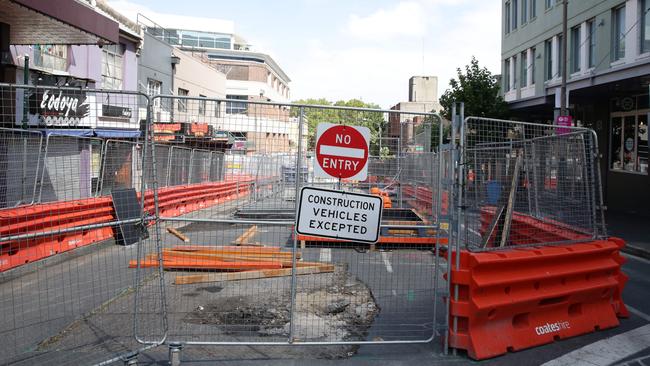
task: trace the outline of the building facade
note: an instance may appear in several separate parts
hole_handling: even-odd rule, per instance
[[[403,112],[426,113],[439,111],[441,107],[438,101],[437,92],[438,82],[436,76],[414,76],[409,79],[409,96],[408,101],[398,103],[390,109]],[[393,151],[398,148],[404,150],[421,151],[427,147],[423,145],[430,145],[430,138],[420,141],[416,141],[415,136],[415,130],[424,120],[419,116],[414,116],[407,113],[391,113],[389,117],[388,130],[386,135],[389,139],[386,145]],[[399,147],[395,145],[399,139]]]
[[[288,103],[290,99],[289,78],[271,56],[261,53],[248,50],[251,46],[234,44],[234,50],[218,49],[185,49],[204,62],[222,71],[226,76],[226,98],[234,100]],[[287,152],[296,147],[298,135],[295,121],[291,120],[289,109],[279,106],[231,102],[226,105],[225,115],[237,115],[230,119],[234,124],[225,120],[224,128],[229,131],[246,140],[245,148],[247,152]]]
[[[81,5],[93,9],[95,13],[113,21],[118,25],[118,39],[114,44],[104,43],[79,45],[57,44],[55,39],[50,43],[23,45],[10,45],[10,52],[15,74],[13,79],[19,84],[112,90],[134,92],[138,90],[137,84],[138,64],[137,55],[142,44],[142,38],[138,27],[117,13],[103,2],[93,5]],[[25,125],[50,130],[65,130],[66,134],[103,137],[137,138],[140,133],[140,118],[136,97],[111,98],[79,91],[79,103],[88,104],[89,116],[84,118],[63,118],[39,120],[37,117],[41,112],[24,116],[25,112],[21,106],[23,102],[20,92],[16,100],[15,126]],[[25,73],[25,60],[29,71]]]
[[[566,71],[562,64],[562,26],[563,6],[561,0],[507,0],[502,2],[502,87],[503,95],[516,119],[552,124],[559,113],[561,80],[564,72],[567,78],[568,109],[575,125],[593,128],[597,132],[601,159],[601,173],[606,204],[610,210],[650,214],[650,179],[648,175],[648,131],[650,68],[650,0],[596,0],[572,1],[568,2],[567,60]]]
[[[234,32],[234,23],[230,21],[195,18],[190,22],[183,21],[183,17],[170,17],[159,15],[164,23],[165,27],[157,25],[151,27],[151,33],[177,50],[185,52],[209,66],[225,74],[225,98],[232,100],[221,107],[221,119],[212,125],[215,130],[226,132],[236,140],[232,148],[233,152],[246,153],[254,152],[271,153],[281,153],[293,150],[297,147],[298,131],[296,122],[292,119],[288,108],[266,104],[250,104],[245,102],[269,102],[286,103],[290,101],[290,78],[269,54],[254,51],[248,42]],[[187,24],[194,24],[192,29],[187,28]],[[185,95],[186,91],[174,90]],[[210,97],[220,97],[211,93]]]

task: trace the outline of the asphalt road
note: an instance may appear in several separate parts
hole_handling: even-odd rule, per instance
[[[128,269],[128,261],[136,257],[137,247],[121,247],[109,242],[84,250],[63,260],[39,262],[14,273],[4,273],[0,278],[0,340],[4,349],[0,363],[16,357],[24,364],[84,364],[96,362],[140,347],[134,339],[135,335],[156,339],[161,337],[158,281],[150,279],[140,292],[139,303],[135,305],[133,293],[129,292],[134,282],[136,270]],[[346,266],[350,273],[368,286],[381,310],[368,331],[367,340],[422,340],[432,336],[434,272],[447,270],[443,260],[436,269],[433,253],[425,250],[372,251],[348,247],[344,248],[306,248],[303,253],[305,260],[330,262]],[[362,345],[348,358],[332,360],[320,358],[305,346],[283,347],[281,353],[257,346],[243,347],[242,352],[230,352],[224,347],[188,347],[183,352],[183,360],[197,364],[254,365],[320,365],[459,364],[474,364],[463,355],[443,355],[439,338],[428,344]],[[631,318],[621,320],[621,326],[480,362],[484,364],[538,365],[612,336],[630,331],[650,322],[650,304],[647,300],[650,287],[650,262],[628,256],[623,270],[630,276],[623,298],[633,312]],[[176,225],[191,238],[192,243],[218,245],[228,244],[244,232],[249,226],[195,223],[190,225]],[[285,248],[292,242],[290,227],[269,226],[261,227],[255,241]],[[171,313],[176,316],[196,305],[182,291],[167,282],[165,289]],[[144,364],[166,364],[167,347],[158,347],[141,353],[139,360]],[[202,213],[204,217],[226,217],[234,204],[219,209],[213,208]],[[164,246],[180,244],[173,236],[163,233],[162,241]],[[141,247],[142,254],[155,251],[153,237]],[[208,333],[197,333],[195,340],[212,340],[217,335]],[[640,351],[621,360],[626,361],[645,356],[647,351]],[[438,320],[443,319],[442,300],[438,299]],[[134,329],[133,308],[138,310],[138,328]],[[309,279],[304,279],[297,286],[309,286]],[[145,270],[142,277],[153,274],[154,270]],[[272,207],[273,203],[265,202],[260,207]],[[89,314],[81,323],[74,320]],[[179,334],[179,329],[171,329],[171,334]],[[182,308],[173,308],[174,304],[181,304]],[[241,354],[250,355],[242,359]]]

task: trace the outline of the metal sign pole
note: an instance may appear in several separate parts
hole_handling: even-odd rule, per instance
[[[296,266],[297,236],[294,232],[294,237],[292,249],[292,265],[290,289],[291,294],[290,307],[290,320],[289,343],[294,343],[295,326],[296,292],[297,279]],[[296,168],[295,191],[295,217],[298,218],[299,203],[299,199],[301,184],[302,151],[304,107],[301,106],[299,110],[298,135],[298,148],[296,158]]]

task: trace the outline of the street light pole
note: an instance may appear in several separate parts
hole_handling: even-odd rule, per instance
[[[567,17],[568,0],[563,0],[563,13],[562,36],[562,56],[561,65],[562,75],[561,90],[560,113],[561,116],[567,116],[566,94],[567,72]]]

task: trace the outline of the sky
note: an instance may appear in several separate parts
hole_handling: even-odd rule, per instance
[[[456,76],[456,68],[466,66],[474,56],[493,73],[500,73],[500,0],[411,0],[399,1],[377,0],[289,0],[268,1],[252,0],[221,1],[199,0],[108,0],[108,4],[132,19],[139,12],[164,26],[169,26],[155,19],[168,19],[168,15],[219,19],[234,21],[234,31],[253,45],[254,50],[271,55],[291,79],[291,99],[324,98],[333,101],[355,98],[387,108],[399,102],[408,100],[408,79],[415,75],[433,75],[438,77],[438,96],[448,88],[449,79]],[[182,18],[188,29],[202,21],[191,22],[191,18]]]

